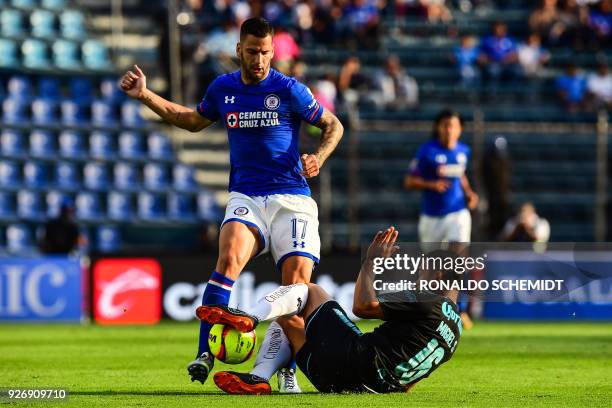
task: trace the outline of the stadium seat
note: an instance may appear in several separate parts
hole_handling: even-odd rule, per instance
[[[119,144],[119,156],[126,159],[141,159],[145,157],[145,151],[144,146],[143,139],[142,135],[136,132],[129,131],[125,131],[120,133],[118,142]]]
[[[173,185],[176,190],[183,191],[195,191],[198,189],[198,185],[196,181],[193,167],[185,164],[176,164],[173,168]]]
[[[53,62],[55,66],[61,69],[74,70],[82,69],[79,57],[79,49],[78,44],[72,41],[60,39],[53,43],[52,47],[53,57]]]
[[[61,36],[68,39],[81,40],[86,37],[85,25],[85,21],[83,13],[77,10],[65,10],[59,16]]]
[[[10,161],[6,161],[2,160],[4,161],[0,161],[0,187],[7,189],[13,189],[17,188],[21,186],[21,171],[20,167],[17,163]]]
[[[115,188],[125,191],[132,191],[137,190],[139,186],[139,182],[138,171],[135,165],[131,163],[119,162],[115,164],[113,174],[114,172],[114,184]]]
[[[145,188],[153,191],[164,190],[168,187],[168,179],[167,168],[163,165],[156,163],[147,163],[144,167],[143,171],[144,175],[144,184]]]
[[[59,120],[57,114],[57,103],[49,99],[43,98],[38,98],[33,101],[31,106],[32,112],[32,119],[33,123],[40,125],[53,125],[58,124]]]
[[[15,199],[13,195],[7,192],[0,191],[0,219],[4,220],[11,219],[15,217]]]
[[[58,11],[64,9],[66,6],[66,0],[41,0],[40,5],[41,3],[41,7],[51,10]]]
[[[142,105],[135,101],[124,101],[121,107],[121,120],[123,125],[129,127],[135,127],[139,128],[144,126],[146,123],[141,114]]]
[[[61,97],[60,86],[58,79],[47,77],[41,77],[38,82],[38,95],[39,97],[56,101],[59,101]]]
[[[107,166],[103,164],[95,162],[90,162],[85,165],[83,170],[84,176],[84,184],[86,188],[99,191],[108,189],[109,185],[109,175]]]
[[[58,162],[55,167],[55,185],[61,189],[75,191],[80,189],[81,185],[80,178],[80,174],[78,166],[74,163],[70,162]]]
[[[119,89],[117,82],[117,78],[104,78],[100,83],[100,92],[102,99],[103,99],[114,104],[119,104],[123,102],[126,98],[126,94]]]
[[[30,251],[33,246],[33,241],[32,232],[26,225],[20,224],[13,224],[8,226],[6,231],[7,241],[7,249],[10,253],[14,254],[18,254]]]
[[[8,80],[7,87],[8,93],[10,97],[19,100],[23,101],[24,100],[29,101],[32,96],[32,90],[33,86],[31,80],[24,76],[13,76]]]
[[[0,10],[0,35],[3,37],[23,37],[26,33],[24,26],[23,13],[19,10],[7,8]]]
[[[108,218],[114,221],[130,221],[133,216],[133,209],[131,197],[130,195],[122,192],[113,191],[108,194],[107,199],[107,214]]]
[[[6,38],[0,38],[0,54],[2,57],[0,60],[0,68],[15,68],[20,65],[20,61],[18,48],[17,43],[13,40]]]
[[[198,217],[202,220],[209,221],[216,221],[218,217],[218,210],[214,195],[207,191],[201,191],[197,196],[197,213]]]
[[[30,133],[30,156],[38,158],[51,158],[56,156],[57,150],[56,142],[55,137],[50,131],[37,129]]]
[[[61,103],[61,107],[62,123],[69,126],[83,126],[87,124],[88,120],[88,110],[89,106],[83,103],[78,102],[74,100],[66,100]]]
[[[105,70],[111,68],[112,66],[108,53],[108,50],[105,44],[99,41],[90,39],[85,41],[82,45],[82,60],[85,66],[93,70]]]
[[[95,131],[97,132],[92,132],[89,138],[90,152],[91,157],[95,159],[106,159],[115,157],[115,151],[113,139],[113,135],[107,132]]]
[[[55,218],[59,216],[62,205],[63,205],[69,201],[69,196],[63,192],[57,191],[49,191],[46,195],[46,214],[49,219]]]
[[[21,50],[23,56],[22,63],[27,68],[43,70],[51,68],[51,62],[49,58],[49,51],[48,46],[44,41],[30,38],[25,40],[22,44]]]
[[[117,125],[117,121],[114,106],[106,100],[94,100],[91,104],[91,120],[93,125],[103,127],[114,127]]]
[[[172,147],[168,136],[161,132],[153,132],[149,134],[147,141],[148,149],[148,154],[150,158],[160,160],[172,160]]]
[[[96,230],[96,244],[97,250],[103,253],[107,253],[116,252],[120,249],[121,245],[121,238],[119,228],[115,226],[105,225],[103,226],[99,226]]]
[[[80,133],[76,131],[66,130],[59,135],[59,151],[61,156],[67,158],[82,158],[86,157],[85,137]]]
[[[27,113],[28,106],[24,100],[11,97],[8,97],[2,102],[3,118],[4,123],[9,124],[21,124],[24,122],[30,121],[29,120]]]
[[[26,156],[25,139],[24,135],[20,132],[15,130],[9,129],[4,129],[0,137],[0,142],[1,152],[3,157],[7,157],[18,158]]]
[[[11,0],[11,3],[12,7],[23,9],[31,10],[35,8],[36,4],[35,0]]]
[[[75,202],[76,210],[76,216],[79,220],[88,221],[99,221],[103,218],[101,206],[99,197],[96,193],[90,192],[81,192],[77,194]]]
[[[29,161],[24,164],[23,169],[24,179],[24,183],[26,187],[37,188],[44,188],[48,184],[47,173],[47,168],[43,163],[34,161]]]
[[[43,208],[43,202],[39,193],[28,190],[22,190],[17,193],[17,214],[20,218],[35,221],[40,221],[46,218],[46,214]]]
[[[165,212],[163,196],[162,195],[148,192],[143,192],[138,194],[138,217],[145,221],[162,221],[165,217]]]
[[[32,11],[30,17],[31,35],[35,37],[47,39],[54,38],[57,34],[55,26],[55,14],[49,10],[41,9],[37,9]]]
[[[195,205],[195,200],[194,195],[178,193],[169,193],[167,198],[168,202],[168,215],[171,220],[176,221],[194,221],[196,216]]]
[[[81,77],[77,77],[70,80],[69,86],[70,92],[70,98],[78,103],[85,104],[90,104],[93,98],[93,86],[91,80]]]

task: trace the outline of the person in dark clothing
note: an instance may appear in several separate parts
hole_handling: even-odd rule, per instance
[[[80,233],[79,228],[73,218],[75,209],[72,205],[67,203],[62,205],[59,216],[46,224],[44,230],[44,235],[41,242],[41,251],[46,254],[53,254],[57,255],[70,253],[78,247],[80,239]]]

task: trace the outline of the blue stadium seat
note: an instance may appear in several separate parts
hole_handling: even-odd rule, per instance
[[[119,144],[119,156],[123,158],[130,159],[141,159],[145,157],[145,151],[144,146],[143,139],[142,135],[136,132],[129,131],[125,131],[120,133],[118,142]]]
[[[82,51],[82,60],[85,66],[93,70],[104,70],[112,67],[107,48],[105,44],[99,41],[90,39],[85,41],[82,45],[81,49]]]
[[[24,183],[26,187],[37,188],[44,188],[48,183],[46,166],[42,162],[29,161],[24,164],[23,169],[24,179]]]
[[[94,162],[90,162],[85,165],[83,170],[84,176],[84,184],[86,188],[99,191],[108,189],[110,183],[109,180],[109,174],[107,166],[101,163]]]
[[[176,164],[173,168],[173,185],[176,190],[183,191],[195,191],[198,189],[198,185],[195,179],[195,173],[193,167],[185,164]]]
[[[107,214],[108,218],[114,221],[130,221],[133,217],[133,209],[131,197],[130,195],[122,192],[113,191],[108,194],[107,199]]]
[[[10,253],[17,254],[27,252],[31,250],[33,246],[33,236],[32,232],[26,225],[20,224],[13,224],[8,226],[6,231],[7,241],[7,249]]]
[[[0,191],[0,219],[6,220],[7,219],[11,219],[15,217],[15,199],[13,195],[8,192]]]
[[[49,99],[43,98],[37,98],[31,103],[32,115],[32,119],[33,123],[41,125],[53,125],[59,122],[57,115],[57,103]]]
[[[196,216],[195,205],[195,200],[194,195],[178,193],[169,193],[167,198],[168,200],[168,215],[171,220],[178,221],[194,221]]]
[[[126,94],[119,89],[117,78],[104,78],[100,83],[100,91],[101,97],[105,100],[114,104],[119,104],[123,102],[126,98]]]
[[[68,130],[64,130],[59,136],[59,151],[61,156],[67,158],[81,158],[86,157],[87,153],[85,143],[85,137],[80,133],[76,131]]]
[[[11,0],[11,5],[16,8],[18,8],[30,10],[35,8],[36,4],[35,0]]]
[[[31,33],[34,37],[44,38],[49,39],[55,37],[57,34],[55,26],[55,14],[48,10],[41,9],[37,9],[32,11],[30,15],[30,19]]]
[[[121,247],[121,238],[119,228],[115,226],[106,225],[100,226],[96,229],[96,236],[97,250],[103,253],[108,253],[117,252]]]
[[[69,201],[69,196],[63,192],[57,191],[49,191],[46,195],[46,214],[49,219],[55,218],[59,216],[62,205]]]
[[[92,132],[89,138],[90,154],[93,158],[98,159],[106,159],[115,157],[115,151],[112,134],[107,132],[95,131],[97,132]]]
[[[57,152],[56,139],[52,132],[45,130],[36,129],[30,133],[30,153],[32,157],[41,158],[51,158],[56,156]]]
[[[74,100],[64,100],[61,104],[62,123],[66,125],[73,126],[83,126],[87,124],[88,120],[88,110],[89,106],[83,103],[80,103]]]
[[[197,214],[200,219],[208,221],[216,221],[219,216],[219,210],[213,194],[207,191],[200,191],[197,196]]]
[[[70,80],[69,89],[70,87],[70,98],[76,102],[80,103],[87,104],[91,103],[93,96],[93,86],[91,80],[81,77],[77,77]]]
[[[40,5],[44,8],[51,10],[58,11],[64,9],[66,6],[66,0],[41,0]]]
[[[17,214],[20,218],[35,221],[39,221],[46,218],[46,214],[43,208],[43,202],[39,193],[28,190],[22,190],[17,193]]]
[[[49,51],[47,43],[41,40],[29,38],[22,43],[21,49],[23,57],[22,62],[25,67],[33,69],[38,69],[43,70],[51,68],[51,62],[49,58]]]
[[[23,13],[19,10],[7,8],[0,10],[0,35],[3,37],[20,37],[25,35],[26,33],[24,25]]]
[[[142,105],[135,101],[130,100],[123,103],[121,107],[121,120],[123,125],[129,127],[143,127],[146,123],[141,114]]]
[[[76,40],[80,40],[86,37],[85,24],[85,19],[83,13],[77,10],[66,10],[61,13],[59,17],[60,25],[60,29],[62,37]]]
[[[17,99],[12,97],[8,97],[2,102],[3,117],[3,121],[7,124],[21,124],[24,122],[28,122],[29,120],[27,112],[28,106],[23,99]]]
[[[81,63],[79,57],[79,47],[77,43],[69,40],[59,39],[53,43],[52,47],[53,57],[53,62],[55,66],[61,69],[76,70],[81,69]]]
[[[158,190],[165,190],[168,186],[168,174],[166,166],[156,163],[147,163],[144,167],[143,171],[144,175],[144,185],[146,189],[157,191]]]
[[[32,96],[32,89],[33,87],[32,82],[29,78],[22,76],[13,76],[8,80],[7,87],[8,93],[10,97],[16,99],[21,100],[25,100],[29,101]]]
[[[22,175],[20,167],[17,163],[10,161],[0,161],[0,187],[8,189],[14,189],[21,186],[21,175]]]
[[[160,160],[171,160],[173,156],[172,151],[172,147],[168,136],[161,132],[153,132],[149,134],[147,141],[148,149],[148,154],[150,158]]]
[[[49,100],[59,101],[61,98],[60,85],[58,80],[54,78],[46,77],[41,77],[38,82],[38,96],[42,98],[51,99]]]
[[[91,104],[91,118],[92,122],[95,126],[108,127],[113,127],[117,125],[117,120],[114,107],[111,103],[105,100],[94,100]]]
[[[58,162],[55,167],[55,184],[56,186],[65,190],[76,190],[80,189],[81,185],[80,178],[80,174],[78,166],[74,163],[70,162]]]
[[[4,129],[0,137],[0,142],[1,152],[3,157],[16,157],[14,158],[22,157],[26,156],[25,139],[24,135],[20,132],[15,130],[9,129]]]
[[[138,195],[138,217],[145,221],[162,221],[165,217],[165,212],[163,196],[162,195],[148,192],[143,192]]]
[[[0,38],[0,54],[2,57],[0,60],[0,68],[15,68],[20,65],[20,61],[18,48],[17,43],[13,40],[6,38]]]
[[[137,166],[131,163],[119,162],[115,164],[113,174],[114,172],[114,184],[115,188],[125,191],[133,191],[139,189],[139,180]]]
[[[98,221],[103,218],[101,205],[100,200],[98,194],[91,192],[81,192],[77,194],[75,202],[76,210],[76,215],[78,219],[85,221]]]

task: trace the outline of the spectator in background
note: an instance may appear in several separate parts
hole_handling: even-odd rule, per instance
[[[306,63],[302,60],[298,58],[293,61],[291,65],[290,72],[286,74],[292,77],[303,83],[308,83],[306,76],[307,67]]]
[[[532,203],[527,202],[522,204],[518,214],[507,222],[502,233],[502,241],[511,242],[524,242],[545,243],[549,241],[550,235],[550,226],[548,221],[537,214],[535,208]]]
[[[483,157],[481,171],[484,188],[487,201],[488,213],[488,238],[496,241],[506,221],[511,214],[510,201],[512,166],[511,160],[507,145],[507,141],[505,137],[497,135],[492,142],[487,145]]]
[[[612,0],[602,0],[594,9],[590,11],[589,22],[590,27],[594,30],[594,34],[599,45],[603,47],[609,46],[612,40]]]
[[[480,81],[480,73],[478,67],[478,62],[480,51],[477,38],[472,35],[465,35],[461,37],[460,45],[456,47],[451,55],[451,59],[457,67],[463,86],[467,87],[471,87],[478,84]]]
[[[341,99],[348,108],[355,108],[361,99],[367,97],[368,91],[371,87],[369,79],[360,72],[361,68],[361,64],[359,58],[351,55],[345,62],[341,68],[338,81],[338,89]]]
[[[277,69],[284,74],[289,74],[294,60],[300,56],[300,48],[291,34],[282,26],[278,26],[275,28],[274,43],[274,57],[273,62],[276,68]]]
[[[377,73],[374,80],[375,85],[378,92],[373,94],[374,101],[378,108],[383,108],[397,110],[417,107],[419,100],[419,94],[417,81],[413,77],[409,76],[401,66],[400,60],[397,56],[393,55],[388,57],[385,63],[384,69]]]
[[[586,105],[586,100],[587,82],[585,76],[579,72],[578,67],[573,63],[571,63],[567,66],[565,74],[561,75],[556,81],[556,88],[560,101],[568,112],[577,112],[585,109]]]
[[[451,12],[446,4],[446,0],[419,0],[420,3],[425,10],[428,22],[433,23],[439,23],[437,22],[446,23],[452,21],[453,17]]]
[[[342,14],[342,11],[340,6],[333,4],[331,0],[319,0],[314,8],[312,29],[311,32],[314,42],[321,44],[332,44],[338,36],[337,31],[336,22]]]
[[[597,109],[601,108],[612,109],[612,75],[609,71],[608,64],[603,62],[598,65],[597,71],[589,76],[587,82],[587,89],[593,101],[594,107]]]
[[[528,38],[526,43],[523,43],[518,46],[518,60],[525,78],[532,79],[537,78],[541,76],[543,67],[546,64],[550,61],[550,53],[541,46],[541,39],[539,35],[532,33]]]
[[[348,5],[343,8],[343,18],[349,32],[345,38],[353,49],[365,47],[371,49],[375,49],[379,46],[380,26],[380,22],[379,11],[375,3],[368,0],[351,0]]]
[[[82,240],[79,228],[74,219],[75,207],[70,203],[65,203],[61,206],[59,216],[45,224],[42,238],[40,244],[40,248],[43,253],[50,255],[68,255],[77,249]]]
[[[529,27],[532,32],[538,35],[546,41],[548,41],[553,34],[553,29],[558,23],[560,19],[560,13],[558,7],[558,0],[542,0],[539,7],[530,14],[529,21]]]
[[[336,82],[333,74],[328,73],[314,83],[313,89],[313,93],[315,97],[324,108],[329,110],[330,112],[335,113],[335,103],[337,96],[337,89],[335,84]]]
[[[485,36],[481,42],[481,53],[479,59],[484,67],[487,78],[493,85],[497,85],[500,79],[515,79],[517,76],[517,65],[518,61],[517,46],[515,40],[508,35],[508,30],[505,23],[498,21],[493,26],[491,35]]]
[[[554,26],[551,35],[552,39],[561,45],[571,46],[576,49],[582,49],[588,44],[592,43],[594,37],[593,32],[588,25],[588,8],[584,5],[579,5],[576,0],[566,0],[561,4],[560,11],[559,22]]]

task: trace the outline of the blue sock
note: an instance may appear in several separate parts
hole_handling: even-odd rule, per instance
[[[234,281],[215,271],[213,271],[204,292],[202,302],[203,305],[219,304],[228,305],[231,292]],[[208,343],[208,336],[212,325],[201,320],[198,352],[196,357],[198,357],[204,352],[210,351]]]
[[[292,358],[288,363],[286,367],[286,368],[295,370],[293,371],[296,372],[297,372],[297,364],[295,358]]]

